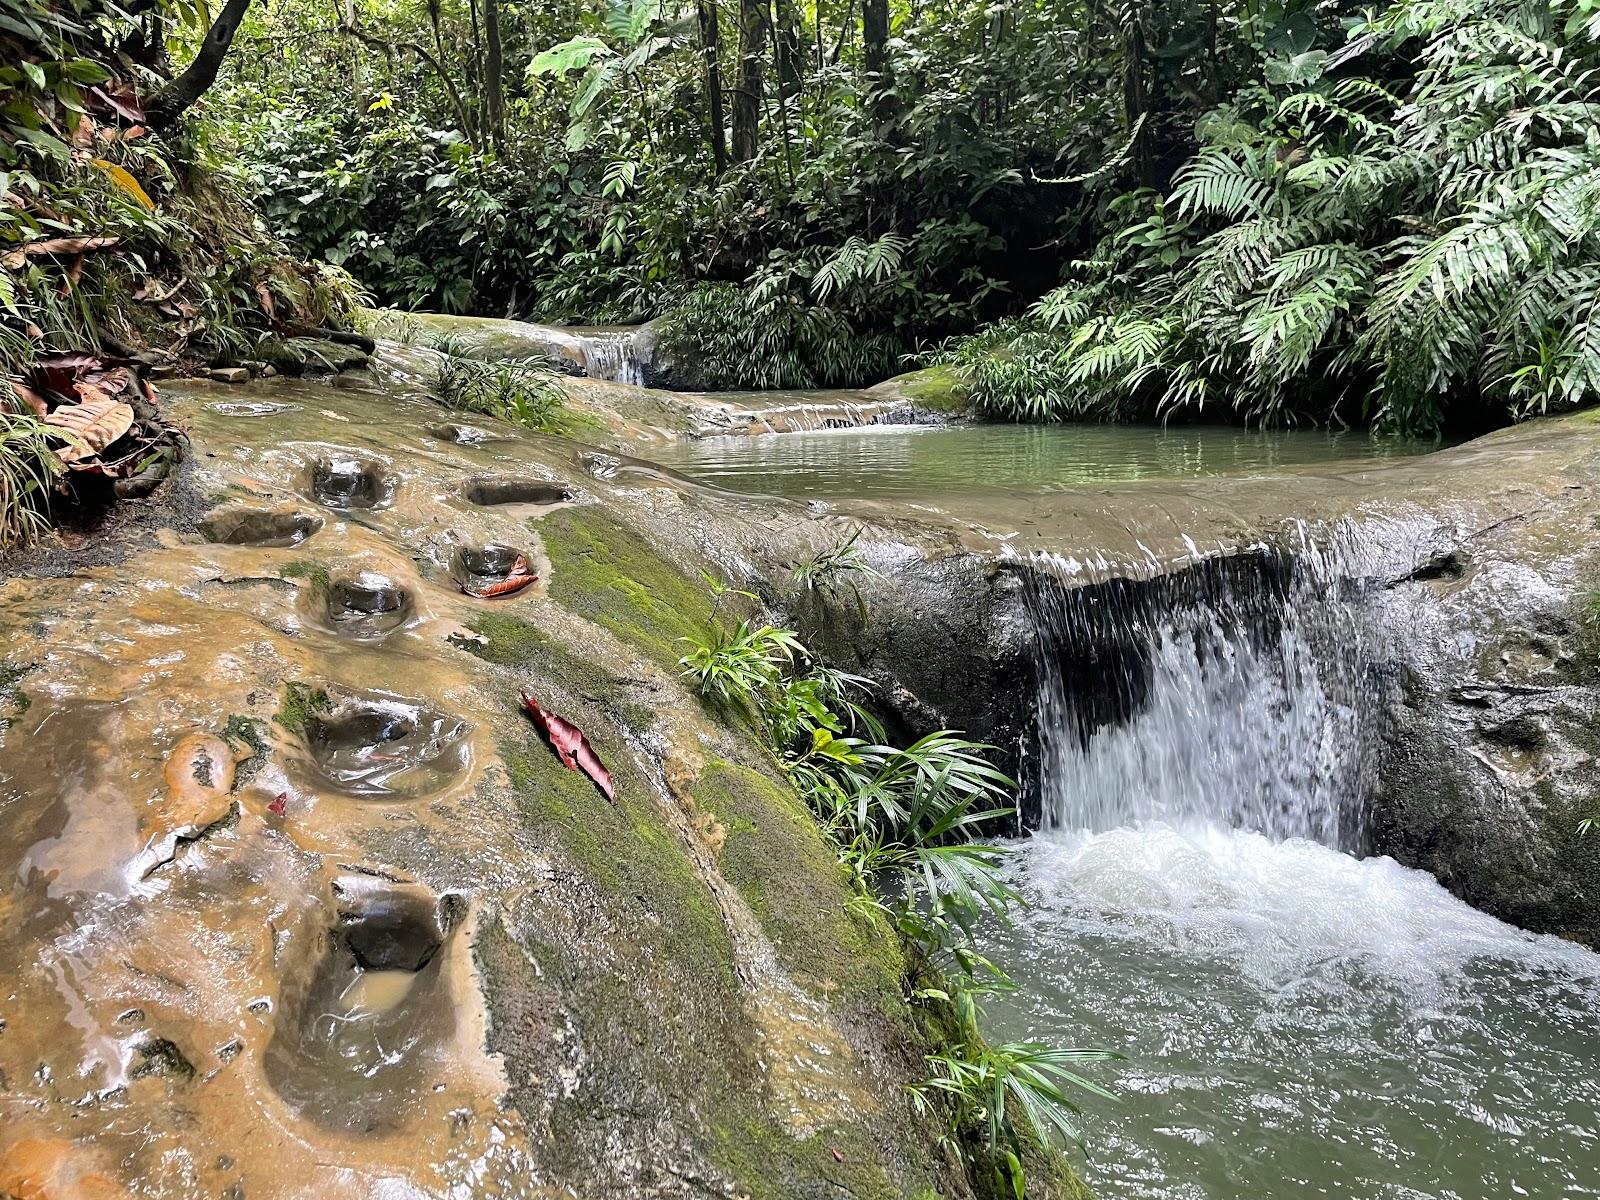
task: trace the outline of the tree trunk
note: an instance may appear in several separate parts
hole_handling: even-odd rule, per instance
[[[800,19],[794,0],[774,0],[774,46],[781,96],[787,99],[799,93],[804,71]]]
[[[881,123],[893,117],[896,107],[893,92],[893,80],[889,65],[886,45],[889,35],[889,13],[888,0],[863,0],[861,21],[863,45],[863,62],[867,79],[867,88],[871,110]]]
[[[365,86],[361,44],[349,31],[356,26],[356,13],[355,0],[345,0],[344,7],[345,37],[351,58],[351,82],[354,112],[359,115],[365,110],[364,96]]]
[[[716,0],[696,0],[700,43],[703,62],[703,78],[708,114],[708,130],[715,174],[719,176],[726,170],[728,159],[724,113],[724,103],[720,67],[720,34]]]
[[[1140,186],[1154,186],[1156,170],[1149,135],[1148,121],[1142,127],[1138,123],[1150,109],[1145,86],[1144,69],[1147,49],[1137,10],[1131,4],[1124,18],[1123,77],[1124,114],[1129,129],[1135,130],[1131,157]]]
[[[759,148],[759,120],[763,94],[764,56],[768,28],[767,9],[768,0],[740,0],[740,56],[738,82],[732,105],[732,159],[737,162],[745,162],[754,158]]]
[[[503,57],[498,8],[498,0],[482,0],[485,46],[484,84],[485,90],[485,113],[487,130],[491,143],[497,151],[504,149],[504,127]]]
[[[252,0],[227,0],[226,4],[209,29],[196,56],[184,72],[150,99],[146,107],[147,126],[158,130],[170,127],[214,85],[222,63]]]

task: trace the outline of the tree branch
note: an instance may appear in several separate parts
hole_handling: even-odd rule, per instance
[[[439,60],[418,42],[406,40],[390,42],[365,32],[352,24],[347,31],[364,44],[391,54],[397,49],[411,52],[430,67],[440,79],[455,112],[462,134],[475,144],[474,127],[468,116],[467,110],[459,92]]]
[[[252,0],[229,0],[211,26],[197,54],[185,71],[153,97],[146,107],[147,125],[157,130],[168,128],[212,87],[237,31],[250,5]]]

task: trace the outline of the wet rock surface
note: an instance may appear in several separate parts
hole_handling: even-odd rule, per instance
[[[147,1197],[871,1195],[958,1191],[928,1129],[910,1117],[900,1087],[921,1073],[923,1048],[902,997],[896,944],[878,921],[850,919],[833,858],[757,747],[688,694],[674,662],[706,599],[695,572],[715,569],[702,493],[669,473],[596,480],[570,445],[496,426],[494,441],[462,445],[432,436],[440,411],[419,393],[257,380],[230,388],[224,409],[214,385],[174,383],[167,394],[194,434],[193,484],[209,498],[205,528],[182,516],[129,564],[0,585],[7,667],[39,663],[8,693],[0,739],[1,958],[9,983],[0,1005],[0,1164]],[[558,761],[518,709],[522,689],[581,726],[618,785],[614,803]],[[599,504],[471,504],[462,486],[496,476],[539,480]],[[456,577],[505,578],[520,555],[540,578],[511,605],[463,595]],[[769,557],[771,533],[756,506],[733,505],[730,544]],[[778,886],[804,886],[806,921],[771,913],[766,898]],[[388,637],[351,636],[343,623],[403,614]],[[710,811],[738,812],[738,830],[717,837]],[[243,514],[315,514],[311,523]],[[755,873],[781,858],[781,878]]]
[[[333,454],[316,461],[310,469],[312,495],[318,503],[335,510],[369,509],[387,506],[392,501],[395,483],[384,465],[372,459],[346,454]]]
[[[573,497],[571,490],[563,484],[535,478],[506,475],[493,475],[468,480],[463,486],[462,494],[471,503],[482,506],[509,505],[520,504],[542,506],[552,506],[570,502]]]
[[[308,597],[316,615],[331,629],[342,636],[368,641],[381,641],[410,620],[415,610],[414,600],[410,590],[385,576],[374,572],[362,572],[352,576],[331,579],[326,586],[313,589]]]
[[[232,505],[210,513],[199,524],[200,532],[210,541],[232,545],[249,545],[280,548],[299,545],[318,531],[324,523],[322,516],[294,509],[266,509],[245,505]]]

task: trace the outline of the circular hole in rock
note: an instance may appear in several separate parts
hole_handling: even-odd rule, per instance
[[[525,553],[512,546],[493,543],[480,547],[463,546],[457,549],[452,557],[450,572],[452,578],[464,593],[479,598],[489,598],[514,594],[536,581],[537,577]]]
[[[334,580],[318,598],[330,627],[341,635],[364,640],[380,640],[409,620],[414,611],[413,597],[407,589],[376,573],[365,572],[353,577]]]
[[[408,1098],[426,1085],[437,1048],[451,1038],[456,1020],[444,977],[444,950],[460,907],[458,897],[437,898],[424,887],[367,875],[346,875],[333,886],[337,921],[307,953],[300,971],[285,980],[282,1006],[265,1058],[266,1074],[274,1089],[301,1114],[323,1126],[357,1132],[383,1132],[398,1126]]]
[[[471,727],[460,719],[441,714],[417,703],[383,696],[352,696],[339,700],[330,709],[306,717],[305,741],[314,783],[329,785],[348,795],[367,798],[414,797],[437,793],[465,771],[470,764],[468,735]]]
[[[290,547],[298,545],[317,532],[323,525],[323,519],[315,514],[289,510],[258,509],[247,506],[232,506],[209,513],[199,523],[200,532],[212,543],[269,547]]]
[[[311,468],[312,493],[318,502],[331,509],[370,509],[387,505],[393,497],[393,483],[383,466],[375,461],[346,455],[338,455],[318,460]]]
[[[511,476],[489,476],[470,480],[463,487],[463,496],[472,503],[483,506],[522,504],[549,506],[567,502],[573,497],[563,485],[542,480]]]
[[[473,445],[492,440],[493,436],[489,431],[472,425],[447,423],[431,427],[429,432],[441,440],[460,445]]]

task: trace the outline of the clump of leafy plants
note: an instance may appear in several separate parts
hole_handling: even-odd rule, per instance
[[[564,406],[564,396],[549,368],[538,359],[519,359],[484,361],[444,353],[439,366],[434,393],[442,405],[455,411],[477,413],[536,430],[547,430]]]
[[[904,748],[888,744],[883,728],[860,701],[870,690],[869,680],[829,668],[812,657],[794,631],[746,617],[730,623],[722,609],[754,595],[708,579],[713,599],[705,634],[689,637],[680,665],[704,696],[757,718],[778,761],[829,839],[853,887],[852,911],[883,915],[916,957],[915,978],[937,982],[913,989],[914,1002],[954,1006],[958,1033],[928,1061],[930,1076],[910,1089],[915,1108],[947,1117],[946,1143],[972,1167],[993,1172],[1002,1188],[1024,1195],[1023,1157],[1032,1137],[1079,1142],[1070,1088],[1108,1095],[1075,1069],[1083,1064],[1119,1057],[1111,1051],[1020,1043],[990,1046],[980,1034],[979,996],[1013,986],[1003,970],[976,949],[976,928],[982,917],[1005,920],[1022,899],[1005,879],[1006,848],[981,839],[995,824],[1012,816],[1015,783],[990,761],[994,748],[947,730],[935,731]],[[858,533],[840,546],[797,567],[797,578],[818,587],[861,569]]]
[[[27,543],[48,529],[48,504],[53,482],[62,470],[61,461],[52,444],[48,428],[31,414],[0,409],[0,553]]]

